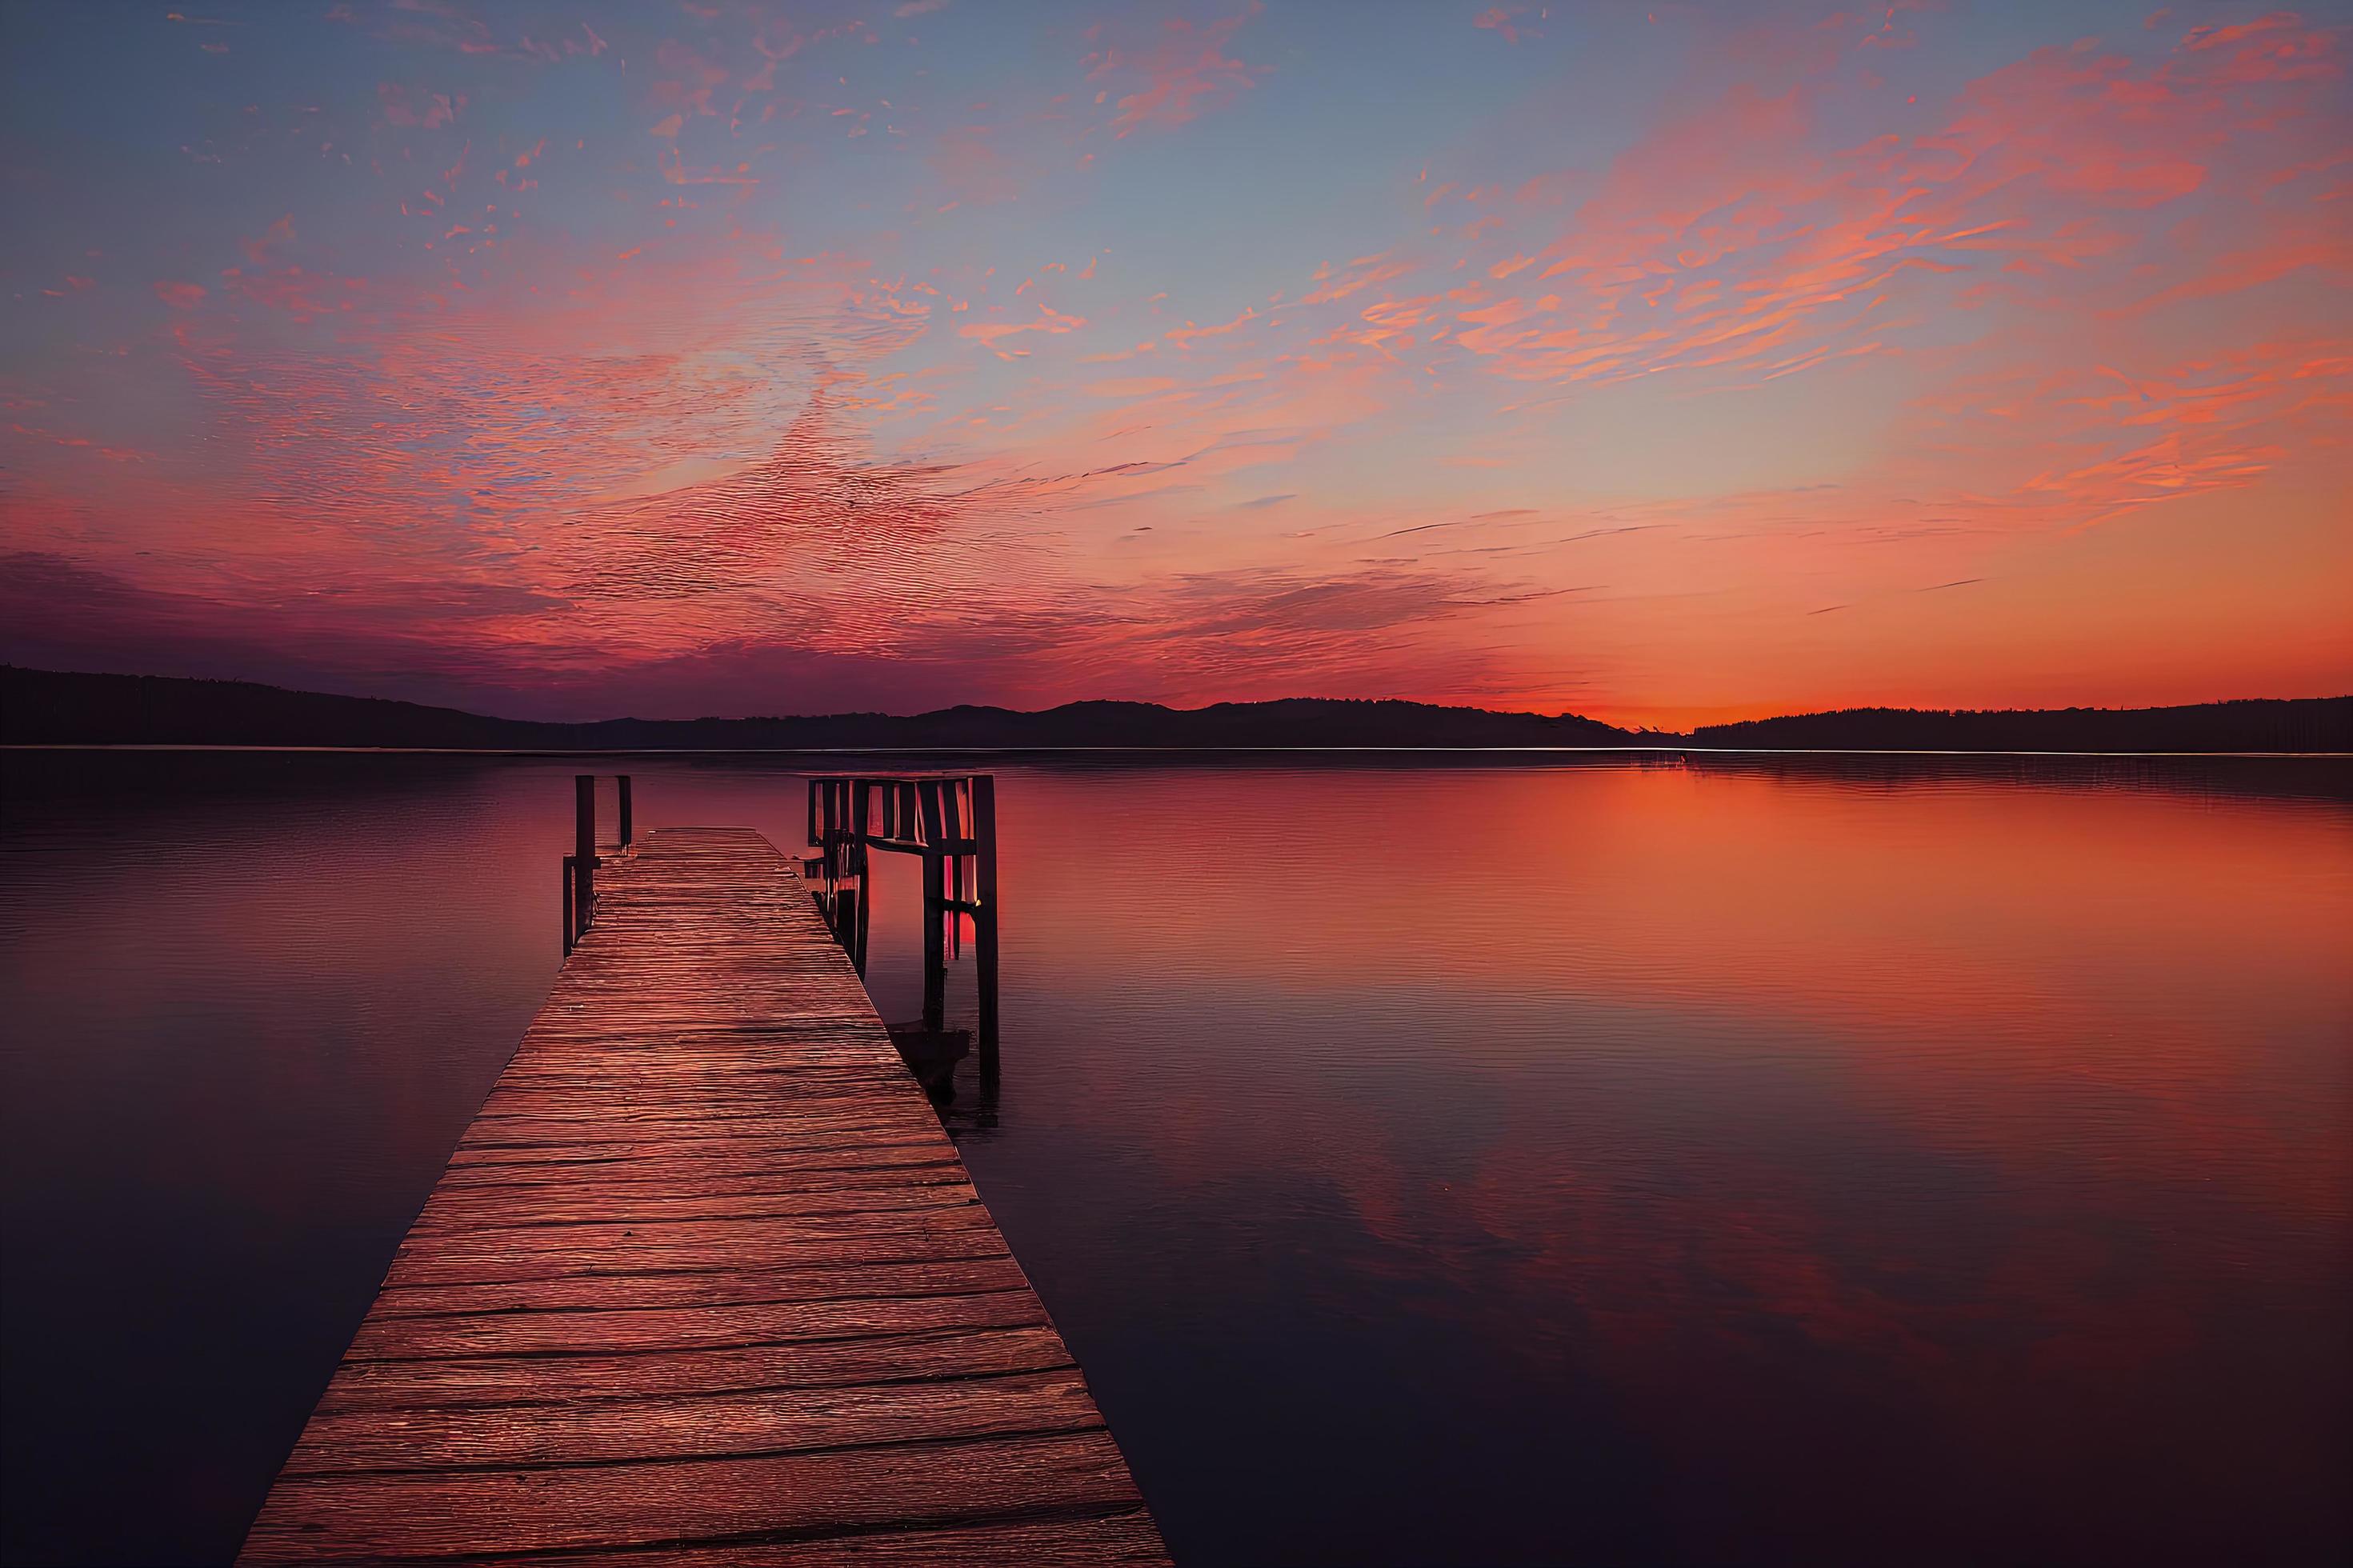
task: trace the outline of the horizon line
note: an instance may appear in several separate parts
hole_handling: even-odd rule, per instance
[[[1223,755],[1236,753],[1315,754],[1324,753],[1564,755],[1727,755],[2107,758],[2128,759],[2353,760],[2353,751],[2049,750],[2006,748],[1750,747],[1689,745],[1511,746],[1392,745],[1278,746],[1266,744],[918,746],[479,748],[172,742],[0,742],[0,752],[180,752],[512,757],[848,756],[881,755],[1168,754]],[[2335,700],[2338,699],[2256,700]]]
[[[37,675],[109,679],[183,681],[252,687],[267,690],[353,701],[383,701],[508,724],[576,727],[628,723],[655,724],[749,723],[852,719],[920,720],[968,709],[1033,717],[1091,704],[1154,708],[1173,714],[1199,714],[1219,707],[1250,708],[1289,702],[1385,703],[1495,717],[1577,721],[1630,735],[1694,736],[1704,731],[1863,712],[1929,715],[2052,715],[2069,713],[2133,714],[2261,702],[2327,702],[2353,699],[2353,690],[2299,697],[2242,696],[2123,706],[2075,702],[2058,707],[1917,707],[1879,702],[1773,712],[1751,718],[1709,721],[1678,730],[1620,723],[1567,709],[1550,712],[1530,708],[1501,708],[1397,696],[1349,697],[1303,694],[1261,698],[1219,698],[1190,707],[1147,698],[1091,697],[1067,699],[1042,708],[1018,708],[997,702],[965,700],[907,712],[878,709],[841,709],[825,712],[701,713],[687,717],[653,717],[627,713],[594,719],[522,718],[409,697],[392,697],[283,685],[245,677],[137,674],[116,670],[71,670],[0,662],[0,670]],[[1461,748],[1405,746],[1370,748],[1387,750],[1591,750],[1643,748],[1565,747]],[[787,748],[655,748],[670,752],[804,751],[814,752],[845,748],[795,747]],[[1968,754],[2160,755],[2164,752],[2060,752],[1975,751]],[[624,752],[638,748],[555,748],[560,752]],[[1738,747],[1712,749],[1734,751],[1833,750],[1838,749]],[[2342,753],[2247,752],[2251,755],[2334,755]],[[1199,750],[1196,747],[1123,748],[1116,749]],[[849,750],[886,751],[910,748],[859,747]],[[937,747],[922,750],[1005,750]],[[0,748],[21,749],[20,743],[0,742]]]

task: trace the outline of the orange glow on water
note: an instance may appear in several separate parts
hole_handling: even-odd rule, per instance
[[[2348,1236],[2353,1236],[2353,820],[2329,764],[1992,763],[1851,766],[1759,763],[1686,768],[997,768],[1005,929],[1002,1093],[966,1083],[947,1114],[982,1194],[1077,1355],[1177,1550],[1241,1558],[1289,1541],[1350,1558],[2211,1561],[2234,1554],[2323,1557],[2346,1533]],[[216,1460],[225,1531],[257,1500],[447,1151],[539,999],[558,952],[553,866],[568,843],[571,762],[391,756],[57,753],[14,767],[0,896],[11,1071],[10,1311],[64,1344],[99,1334],[137,1375],[93,1388],[82,1356],[35,1386],[38,1411],[124,1413],[159,1475]],[[765,760],[636,759],[638,826],[741,821],[797,845],[803,781]],[[886,1018],[912,1018],[920,990],[913,866],[894,857],[873,889],[871,988]],[[970,1020],[968,962],[951,973],[949,1026]],[[90,1249],[94,1233],[141,1235],[139,1247]]]

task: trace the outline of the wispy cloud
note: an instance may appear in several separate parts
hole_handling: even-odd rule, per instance
[[[36,585],[1,650],[364,680],[373,668],[536,702],[904,706],[924,699],[1393,692],[1651,715],[1840,701],[1876,680],[1927,700],[2021,700],[2046,662],[2094,700],[2330,688],[2353,681],[2342,527],[2353,410],[2353,162],[2346,154],[2344,27],[2245,5],[2105,34],[2065,5],[2010,13],[1775,5],[1670,16],[1504,5],[1424,17],[1366,11],[1339,49],[1311,12],[1212,3],[1145,14],[912,5],[826,17],[707,4],[549,16],[450,0],[355,0],[316,18],[172,13],[98,47],[96,13],[68,12],[21,84],[28,121],[92,126],[109,60],[160,85],[95,133],[21,153],[0,416],[1,542]]]

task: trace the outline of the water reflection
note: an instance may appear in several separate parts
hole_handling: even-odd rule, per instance
[[[2352,1540],[2353,821],[2340,769],[2093,763],[1863,767],[1702,757],[1593,767],[997,766],[1004,904],[1002,1082],[986,1093],[968,1058],[944,1113],[996,1215],[1080,1360],[1182,1559],[1218,1561],[2171,1561],[2330,1559]],[[0,893],[6,1041],[9,1553],[135,1562],[226,1555],[461,1125],[522,1031],[557,959],[546,869],[572,832],[565,761],[117,757],[12,763]],[[787,848],[803,842],[801,777],[765,762],[635,759],[638,823],[748,822]],[[923,1010],[914,867],[878,867],[868,981],[888,1019]],[[972,1026],[969,963],[952,967],[944,1026]]]
[[[1097,790],[1008,792],[1008,1123],[967,1153],[1016,1247],[1071,1336],[1179,1549],[1234,1559],[2194,1560],[2265,1542],[2286,1554],[2346,1539],[2346,1426],[2348,837],[2341,803],[2249,799],[2063,776],[2026,789],[1958,770],[1921,780],[1705,767],[1631,771],[1152,775]]]

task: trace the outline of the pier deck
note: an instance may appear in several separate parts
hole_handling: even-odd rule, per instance
[[[747,829],[662,829],[600,869],[596,918],[433,1191],[248,1536],[241,1562],[450,1558],[567,1563],[1165,1562],[1159,1535],[1082,1377],[797,874],[769,842]]]

